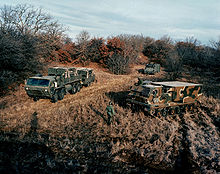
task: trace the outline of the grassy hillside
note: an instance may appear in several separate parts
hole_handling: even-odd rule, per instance
[[[52,172],[72,173],[76,172],[87,173],[168,173],[172,172],[187,173],[196,173],[219,172],[219,166],[220,156],[219,149],[220,145],[219,138],[219,130],[220,100],[204,96],[202,100],[202,106],[197,110],[192,113],[183,113],[179,115],[165,117],[154,117],[146,116],[141,112],[132,112],[125,104],[125,98],[130,86],[136,81],[138,76],[146,77],[137,73],[137,69],[143,68],[143,66],[135,66],[130,75],[114,75],[109,73],[104,69],[94,68],[97,81],[90,86],[82,89],[79,93],[73,95],[67,94],[63,100],[56,103],[52,103],[48,100],[44,99],[35,102],[26,95],[23,87],[13,94],[0,99],[0,135],[0,169],[1,173],[25,171],[27,173],[43,171]],[[111,125],[106,124],[107,114],[106,116],[105,109],[110,100],[112,101],[116,112],[116,115]],[[147,76],[151,80],[157,79],[161,80],[165,78],[166,74],[162,72],[154,76]]]

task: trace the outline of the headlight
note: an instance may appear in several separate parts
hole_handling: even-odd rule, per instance
[[[24,89],[29,90],[29,88],[27,87]]]
[[[45,89],[45,92],[47,92],[47,89]]]

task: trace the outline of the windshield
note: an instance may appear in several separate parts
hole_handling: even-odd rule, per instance
[[[153,68],[155,66],[152,64],[148,64],[147,63],[146,68]]]
[[[30,78],[27,80],[27,85],[34,86],[41,86],[45,87],[49,85],[49,80],[44,79],[40,79]]]

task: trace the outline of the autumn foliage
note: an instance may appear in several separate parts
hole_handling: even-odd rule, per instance
[[[114,53],[119,54],[123,56],[124,55],[125,43],[118,38],[116,37],[112,37],[114,38],[108,39],[107,44],[107,48],[108,46],[110,56],[112,56]]]
[[[12,8],[6,6],[0,10],[0,54],[1,52],[0,79],[1,85],[0,94],[16,83],[22,83],[28,77],[37,73],[44,68],[47,63],[55,62],[75,64],[87,65],[91,62],[95,62],[109,69],[112,73],[119,74],[124,74],[129,73],[129,69],[132,64],[143,63],[138,61],[144,59],[144,62],[155,62],[160,64],[173,77],[170,79],[176,79],[181,75],[183,67],[187,67],[190,71],[195,69],[196,72],[202,72],[203,69],[213,72],[215,76],[218,76],[220,63],[220,41],[211,41],[212,46],[201,45],[195,38],[188,38],[184,41],[174,41],[170,38],[166,36],[156,40],[152,38],[139,35],[128,35],[124,34],[116,36],[112,36],[105,39],[101,37],[91,37],[87,31],[80,32],[76,37],[74,42],[69,38],[63,34],[64,30],[60,24],[54,21],[52,17],[43,13],[41,9],[36,9],[31,6],[24,5],[20,5]],[[26,26],[20,26],[23,21],[27,22]],[[39,14],[36,16],[28,17],[33,13]],[[39,24],[44,23],[43,29]]]
[[[109,50],[105,43],[105,40],[102,38],[95,38],[91,39],[88,45],[88,57],[89,57],[91,61],[100,63],[101,62],[105,61],[109,55]]]
[[[72,62],[75,58],[76,52],[76,48],[74,43],[65,43],[67,44],[63,44],[62,47],[59,48],[53,51],[51,56],[48,59],[49,63],[51,61],[58,61],[63,63]]]

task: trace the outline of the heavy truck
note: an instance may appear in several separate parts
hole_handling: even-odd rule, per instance
[[[95,79],[95,74],[93,73],[93,69],[89,68],[63,67],[50,67],[52,68],[48,68],[48,75],[46,76],[38,75],[28,78],[25,84],[25,90],[28,96],[32,98],[35,101],[46,98],[52,100],[50,101],[54,103],[56,102],[63,99],[65,94],[70,93],[70,94],[74,94],[80,91],[80,89],[84,86],[89,86]]]
[[[154,82],[150,81],[142,81],[138,80],[140,81],[133,86],[132,86],[127,97],[126,102],[132,109],[137,110],[143,110],[146,115],[159,116],[164,116],[178,114],[183,111],[192,110],[199,104],[202,93],[202,86],[203,85],[199,84],[177,81]]]

